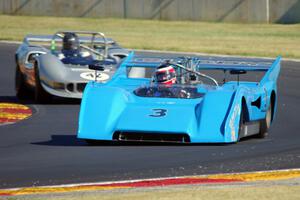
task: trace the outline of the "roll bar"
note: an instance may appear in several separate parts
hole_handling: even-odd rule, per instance
[[[107,58],[108,54],[108,42],[106,37],[104,33],[100,32],[84,31],[57,31],[53,36],[51,42],[51,49],[54,48],[55,48],[55,39],[56,37],[63,38],[64,34],[69,33],[74,33],[81,34],[92,35],[91,40],[91,47],[92,45],[93,47],[96,36],[100,36],[103,39],[104,43],[104,53],[102,54],[95,50],[83,44],[80,44],[80,48],[81,47],[90,51],[98,55],[103,56],[103,58]]]
[[[191,69],[182,65],[178,63],[168,61],[166,61],[170,64],[174,66],[182,69],[186,71],[197,75],[201,77],[203,77],[210,80],[211,81],[217,86],[219,86],[218,82],[213,78],[205,74],[199,72],[193,69]],[[193,67],[197,67],[195,66],[190,66]]]

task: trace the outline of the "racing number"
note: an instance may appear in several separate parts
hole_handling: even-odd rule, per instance
[[[152,109],[153,113],[148,116],[155,117],[162,117],[166,115],[167,111],[166,109]]]

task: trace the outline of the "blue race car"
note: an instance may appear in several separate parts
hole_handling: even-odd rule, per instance
[[[247,136],[256,135],[261,138],[265,137],[276,113],[277,95],[277,80],[280,70],[280,56],[276,60],[206,57],[181,57],[169,59],[158,57],[139,56],[131,53],[118,67],[116,72],[111,80],[105,83],[94,81],[89,82],[84,92],[80,110],[78,138],[85,139],[88,143],[93,144],[98,141],[137,141],[195,143],[234,143]]]

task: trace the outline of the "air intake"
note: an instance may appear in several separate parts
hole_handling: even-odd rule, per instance
[[[190,139],[188,135],[184,133],[167,133],[169,134],[163,133],[158,133],[138,132],[128,132],[116,131],[113,136],[113,140],[122,141],[133,141],[152,142],[158,142],[177,143],[189,143],[190,141]]]

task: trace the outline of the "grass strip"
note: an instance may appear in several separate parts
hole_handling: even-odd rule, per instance
[[[59,30],[86,30],[103,32],[108,36],[113,38],[126,48],[152,50],[159,50],[191,52],[249,56],[270,57],[274,57],[280,55],[286,58],[300,58],[300,24],[290,25],[268,24],[236,24],[195,22],[187,21],[173,21],[139,20],[109,19],[89,18],[44,17],[38,16],[18,16],[0,15],[0,40],[14,40],[21,41],[26,34],[52,34]]]

